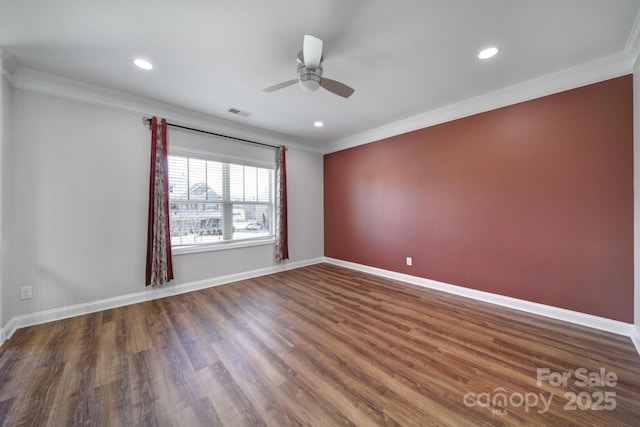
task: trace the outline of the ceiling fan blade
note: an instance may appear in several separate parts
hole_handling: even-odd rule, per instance
[[[303,53],[305,65],[306,69],[314,70],[320,65],[322,57],[323,44],[322,40],[313,36],[309,35],[304,35]]]
[[[286,81],[267,88],[263,89],[264,92],[270,93],[287,87],[292,85],[296,83],[298,83],[299,79],[294,79],[292,80]]]
[[[354,92],[354,89],[340,82],[330,79],[323,77],[320,82],[320,86],[329,91],[337,95],[347,98],[351,96]]]

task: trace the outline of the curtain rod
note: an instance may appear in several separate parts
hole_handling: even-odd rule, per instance
[[[173,127],[196,132],[231,139],[243,142],[262,146],[267,147],[274,149],[279,149],[279,146],[253,141],[221,134],[180,125],[167,122],[167,126]],[[151,118],[147,117],[143,117],[143,124],[150,126],[151,124]]]

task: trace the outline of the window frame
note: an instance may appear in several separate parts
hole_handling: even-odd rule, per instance
[[[253,238],[248,238],[221,240],[213,242],[197,243],[171,246],[174,255],[223,250],[235,248],[269,245],[275,244],[275,162],[268,162],[243,158],[198,150],[176,147],[168,149],[168,156],[187,158],[266,169],[270,171],[269,179],[270,183],[269,202],[251,201],[242,201],[234,200],[229,193],[229,200],[222,200],[218,201],[196,200],[187,199],[189,204],[208,204],[215,203],[221,205],[220,212],[225,204],[230,205],[233,212],[233,206],[242,205],[265,206],[270,213],[268,220],[270,227],[268,236],[260,236]],[[175,202],[169,195],[169,215],[172,215],[171,204]],[[169,166],[169,175],[172,173]],[[171,186],[171,179],[168,184]]]

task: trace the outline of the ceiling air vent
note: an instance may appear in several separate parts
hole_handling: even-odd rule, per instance
[[[245,111],[232,107],[231,107],[226,111],[232,114],[237,115],[243,117],[248,117],[253,113],[246,111]]]

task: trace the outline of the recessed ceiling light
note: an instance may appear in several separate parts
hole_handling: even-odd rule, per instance
[[[494,47],[490,47],[488,48],[483,50],[478,54],[478,58],[483,59],[488,59],[494,56],[498,53],[498,48]]]
[[[323,127],[324,125],[325,124],[321,121],[315,121],[314,124],[315,127]]]
[[[142,69],[149,70],[151,70],[153,67],[151,63],[145,60],[141,59],[136,59],[134,62],[135,65]]]

